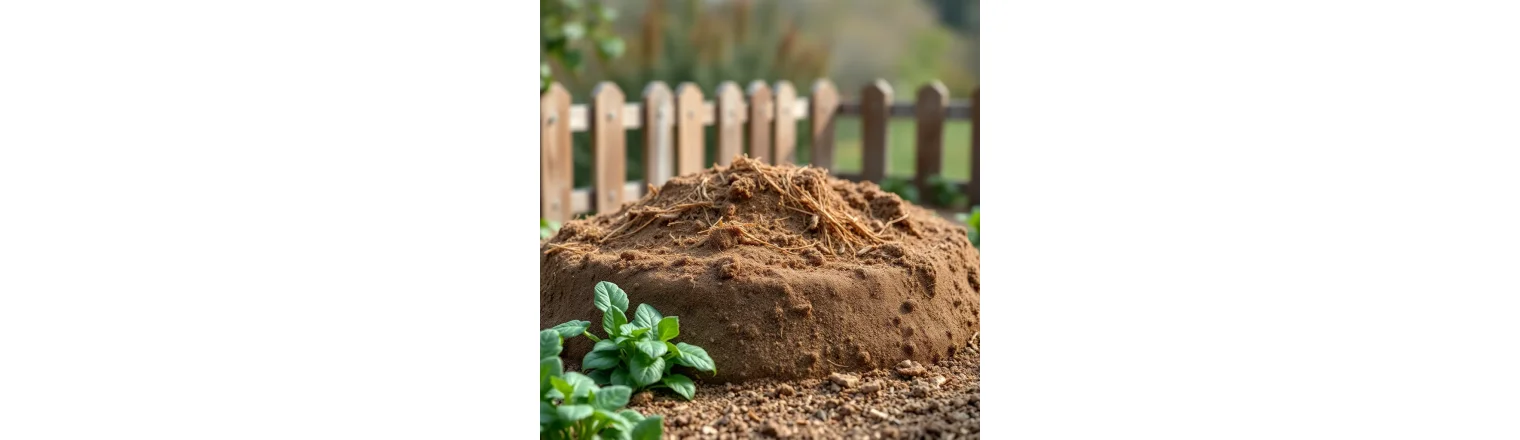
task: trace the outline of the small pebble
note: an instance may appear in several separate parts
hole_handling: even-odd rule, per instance
[[[794,388],[787,384],[781,384],[777,389],[777,394],[780,396],[793,396],[796,392]]]
[[[910,394],[911,397],[926,397],[930,394],[930,390],[928,387],[921,385],[916,385],[911,389]]]
[[[701,432],[706,435],[716,435],[719,431],[713,427],[714,426],[708,426],[704,426],[701,428]]]
[[[859,388],[859,392],[863,394],[873,394],[882,389],[882,385],[878,382],[873,382],[868,383],[864,384]]]
[[[911,360],[904,360],[896,366],[896,372],[904,376],[913,377],[922,376],[928,374],[928,370],[920,364]]]
[[[854,386],[858,382],[858,378],[850,375],[846,375],[838,373],[831,373],[829,380],[836,385],[845,388],[849,388]]]

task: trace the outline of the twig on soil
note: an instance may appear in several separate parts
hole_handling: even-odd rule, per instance
[[[546,245],[549,249],[547,253],[552,253],[556,251],[565,251],[580,254],[585,254],[590,252],[590,250],[581,248],[591,248],[591,246],[579,243],[561,243],[555,244]]]
[[[899,217],[884,224],[881,231],[877,235],[884,233],[895,223],[902,220],[908,218],[908,214],[904,214]]]

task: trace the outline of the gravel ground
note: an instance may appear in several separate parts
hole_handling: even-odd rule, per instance
[[[762,381],[738,384],[699,386],[695,399],[688,402],[667,393],[636,395],[630,407],[646,414],[665,415],[665,439],[740,439],[763,438],[814,439],[980,439],[979,336],[974,336],[967,348],[939,365],[924,365],[907,361],[892,368],[853,374],[833,374],[829,378],[786,382]]]

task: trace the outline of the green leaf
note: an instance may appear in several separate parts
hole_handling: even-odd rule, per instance
[[[590,321],[574,320],[556,326],[550,329],[557,331],[562,338],[570,338],[583,334],[590,325]]]
[[[550,382],[554,388],[558,392],[567,399],[574,393],[574,387],[566,381],[564,377],[551,377]]]
[[[716,372],[715,364],[705,350],[697,346],[682,342],[676,344],[681,355],[675,359],[677,363],[702,371],[707,371]]]
[[[672,357],[680,357],[680,352],[679,347],[672,343],[668,342],[664,342],[667,348],[667,358]]]
[[[553,424],[557,419],[557,411],[554,405],[547,402],[541,402],[540,409],[540,420],[541,426]]]
[[[630,386],[631,387],[637,385],[631,380],[627,366],[620,366],[612,371],[609,382],[614,385]]]
[[[597,408],[595,411],[595,416],[600,419],[605,419],[617,430],[627,432],[631,431],[636,423],[628,420],[624,418],[612,410]],[[608,431],[603,431],[603,435],[607,435]]]
[[[633,440],[660,440],[663,434],[663,417],[659,415],[652,415],[637,424],[634,428],[631,436]]]
[[[611,285],[614,289],[616,286],[606,282],[602,282],[595,285],[594,292],[593,303],[596,308],[604,313],[609,309],[611,302],[610,290],[603,285]]]
[[[604,340],[597,343],[593,349],[585,355],[582,361],[582,368],[602,370],[615,368],[619,361],[621,354],[616,344],[608,340]],[[600,383],[606,383],[606,381],[597,381]]]
[[[659,321],[657,325],[658,329],[658,339],[661,341],[669,341],[679,335],[679,324],[678,317],[672,316],[670,317],[665,317]]]
[[[540,350],[541,358],[557,357],[562,350],[562,340],[559,332],[551,329],[549,330],[542,330],[540,334]]]
[[[662,382],[672,390],[684,398],[688,400],[692,399],[696,389],[694,382],[689,378],[680,374],[672,374],[663,378]]]
[[[591,405],[577,404],[572,405],[562,405],[557,407],[558,419],[563,421],[570,422],[578,421],[591,416],[595,410]]]
[[[625,336],[631,338],[636,338],[652,330],[650,327],[641,326],[637,324],[630,322],[619,327],[621,333]]]
[[[628,323],[623,311],[613,308],[609,308],[604,313],[603,322],[604,330],[611,336],[619,336],[624,334],[620,330],[621,326]]]
[[[656,357],[652,358],[643,353],[635,353],[630,360],[629,369],[629,379],[633,381],[637,388],[642,388],[659,381],[664,371],[665,363],[663,359]]]
[[[626,406],[632,394],[632,389],[626,386],[619,386],[615,385],[601,389],[594,398],[592,403],[596,408],[611,411],[619,409]]]
[[[593,370],[588,372],[587,376],[591,378],[599,385],[610,385],[611,369],[603,369],[601,370]]]
[[[578,399],[586,397],[593,391],[595,391],[599,388],[591,378],[583,374],[575,372],[569,372],[564,375],[564,379],[572,388],[572,392],[568,393],[571,398]]]
[[[610,305],[615,308],[623,312],[627,311],[629,303],[627,294],[621,288],[615,284],[607,281],[601,281],[595,287],[596,294],[599,298],[603,296],[607,297]]]
[[[646,340],[636,342],[635,345],[638,350],[651,358],[659,358],[663,356],[667,353],[668,349],[663,341],[653,341]]]
[[[541,376],[546,377],[558,377],[563,375],[563,364],[561,359],[557,357],[541,358]]]
[[[618,412],[618,415],[631,422],[635,424],[642,421],[645,417],[636,411],[631,409],[625,409]]]
[[[640,304],[636,310],[635,316],[632,322],[641,327],[653,328],[658,324],[662,317],[658,311],[648,304]]]
[[[563,373],[563,365],[561,359],[557,357],[541,358],[541,395],[546,395],[553,387],[549,378],[560,377]]]

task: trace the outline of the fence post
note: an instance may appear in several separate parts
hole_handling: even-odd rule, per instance
[[[569,115],[571,100],[569,93],[556,81],[541,97],[540,185],[541,197],[541,218],[563,223],[571,218],[571,204],[570,199],[573,183],[573,171],[572,148]]]
[[[813,84],[809,100],[810,146],[810,165],[830,170],[834,164],[835,141],[834,124],[834,115],[838,108],[838,95],[833,83],[826,79],[819,79]]]
[[[795,155],[796,143],[796,122],[793,110],[796,98],[796,91],[790,82],[783,80],[775,84],[774,95],[774,160],[775,164],[793,164],[797,161]]]
[[[914,108],[917,121],[916,134],[916,157],[915,182],[924,201],[935,201],[929,179],[942,173],[943,153],[943,129],[949,97],[945,86],[937,80],[921,87],[918,91]]]
[[[625,133],[623,117],[625,94],[612,82],[600,82],[592,91],[592,104],[589,115],[593,144],[592,152],[594,167],[594,198],[592,205],[598,214],[613,212],[620,208],[623,201],[626,166]]]
[[[680,85],[677,90],[676,107],[679,116],[676,120],[677,144],[677,172],[680,176],[698,172],[704,169],[704,130],[702,110],[704,106],[702,92],[696,84],[688,82]]]
[[[657,81],[646,86],[643,95],[642,117],[644,135],[645,161],[645,179],[648,184],[658,187],[662,185],[673,176],[674,147],[673,132],[675,110],[670,89],[662,82]]]
[[[862,142],[863,165],[862,174],[863,179],[880,184],[886,177],[889,167],[889,142],[890,110],[893,92],[890,85],[884,80],[879,79],[873,83],[863,88],[861,94]]]
[[[720,84],[715,92],[715,115],[714,120],[718,127],[717,132],[718,142],[716,163],[720,165],[728,165],[741,153],[742,145],[742,128],[739,121],[743,107],[742,95],[737,84],[731,81],[725,81]]]
[[[970,202],[973,206],[979,205],[980,185],[980,161],[979,138],[979,87],[973,89],[971,97],[970,109],[973,134],[971,149],[971,180],[969,184]]]
[[[749,142],[748,149],[750,157],[765,163],[772,163],[773,160],[770,129],[773,106],[771,89],[762,81],[756,80],[751,83],[748,89],[748,120]]]

